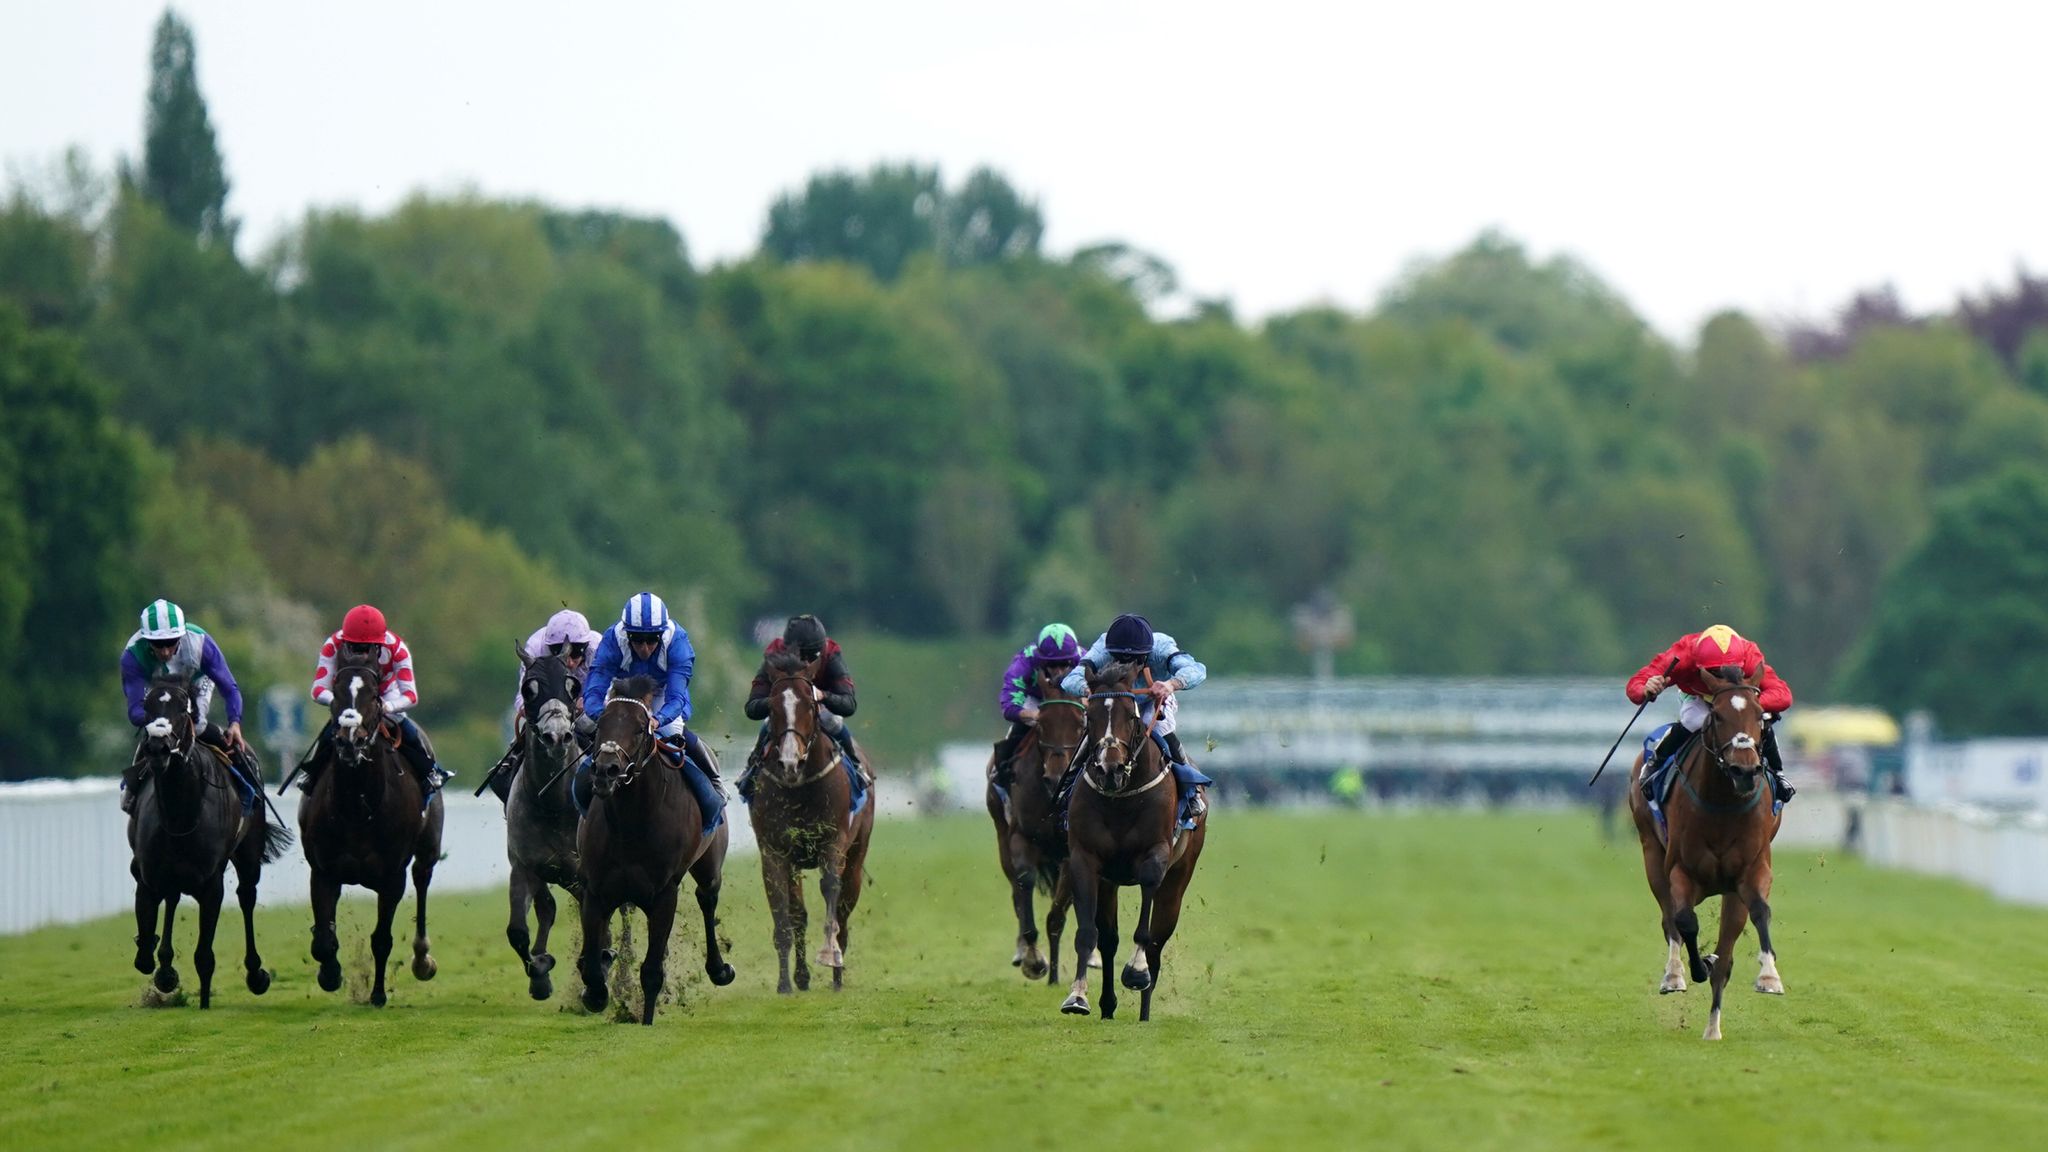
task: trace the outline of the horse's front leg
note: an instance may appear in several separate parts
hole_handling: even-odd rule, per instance
[[[617,905],[615,901],[587,884],[580,905],[582,937],[577,963],[577,970],[583,985],[581,1000],[586,1011],[594,1014],[603,1012],[609,1001],[609,968],[610,964],[609,931],[610,918]]]
[[[310,881],[310,894],[313,916],[311,955],[318,964],[317,983],[321,989],[331,993],[340,989],[343,975],[338,959],[338,937],[336,927],[336,914],[341,884],[316,866],[312,871]]]
[[[642,997],[642,1024],[652,1026],[665,980],[665,963],[679,896],[679,884],[665,889],[656,894],[651,906],[645,908],[648,924],[646,951],[639,972]]]
[[[225,864],[223,869],[204,885],[197,899],[199,907],[199,933],[194,955],[195,969],[200,979],[200,1008],[210,1008],[212,978],[216,967],[214,941],[224,895]]]
[[[1159,886],[1166,869],[1167,848],[1163,845],[1137,865],[1135,873],[1140,891],[1140,903],[1132,958],[1123,970],[1121,978],[1124,987],[1139,992],[1148,992],[1153,982],[1149,967],[1149,949],[1152,942],[1151,917]],[[1141,1005],[1141,1021],[1146,1016]]]
[[[511,867],[508,883],[508,918],[505,937],[520,961],[522,969],[531,979],[534,973],[532,957],[532,940],[528,925],[529,908],[533,902],[532,887],[536,882],[530,869],[516,861]]]
[[[791,951],[794,938],[791,920],[792,871],[785,857],[764,845],[760,856],[765,894],[770,906],[773,928],[773,941],[778,957],[778,994],[788,995],[796,991],[791,979]]]
[[[722,874],[725,832],[721,829],[717,834],[721,840],[702,855],[691,868],[696,898],[703,921],[706,946],[705,971],[714,984],[721,987],[731,984],[735,977],[734,968],[723,959],[722,946],[718,934],[717,908],[722,890]]]
[[[133,963],[138,972],[148,975],[155,971],[154,951],[158,942],[156,927],[162,899],[150,886],[139,878],[139,869],[130,869],[137,872],[135,906],[137,933],[134,939],[136,950]]]
[[[370,1004],[381,1008],[387,1004],[386,971],[394,940],[392,928],[396,912],[405,892],[405,873],[401,870],[386,876],[376,890],[378,908],[375,927],[371,936],[371,944],[374,970]]]
[[[1036,872],[1033,848],[1022,835],[1012,832],[1009,837],[1009,853],[1013,906],[1018,922],[1018,934],[1013,963],[1025,978],[1034,981],[1046,975],[1047,963],[1038,946],[1038,933],[1034,903]]]
[[[1701,983],[1710,979],[1708,966],[1701,956],[1698,946],[1699,923],[1695,907],[1701,897],[1683,866],[1672,866],[1669,874],[1673,925],[1685,945],[1691,978],[1694,983]]]
[[[154,984],[160,993],[168,994],[176,990],[181,980],[174,966],[174,917],[181,895],[173,889],[163,899],[162,935],[158,944]]]
[[[1734,950],[1748,919],[1748,912],[1737,893],[1732,892],[1722,895],[1719,940],[1711,968],[1712,998],[1709,1023],[1702,1037],[1708,1040],[1722,1039],[1721,1025],[1723,994],[1731,976],[1734,960]]]
[[[1097,911],[1099,866],[1093,855],[1076,850],[1069,857],[1066,874],[1073,897],[1073,908],[1078,924],[1075,936],[1075,976],[1069,995],[1060,1007],[1065,1014],[1086,1015],[1090,1012],[1087,993],[1088,959],[1097,949],[1098,925]]]
[[[234,857],[238,882],[236,892],[244,928],[245,942],[245,983],[252,994],[261,995],[268,991],[273,975],[264,968],[257,948],[254,927],[254,917],[262,864],[262,847],[265,840],[260,826]]]
[[[1060,869],[1051,895],[1045,921],[1045,929],[1047,941],[1046,953],[1048,964],[1047,983],[1056,986],[1059,982],[1059,966],[1060,942],[1066,926],[1069,909],[1073,902],[1067,869],[1063,863]]]
[[[556,960],[548,950],[549,938],[558,914],[557,904],[547,882],[536,873],[531,881],[530,894],[534,907],[537,926],[537,933],[527,965],[530,995],[537,1000],[546,1000],[552,996],[551,972]]]
[[[844,955],[839,942],[839,900],[845,859],[843,851],[826,853],[821,857],[819,883],[826,916],[823,943],[817,955],[818,965],[838,971],[844,964]]]
[[[1741,897],[1757,930],[1760,948],[1760,972],[1754,988],[1760,993],[1784,995],[1785,989],[1777,967],[1771,932],[1772,910],[1767,900],[1771,881],[1770,873],[1766,865],[1759,876],[1746,877],[1740,891]]]

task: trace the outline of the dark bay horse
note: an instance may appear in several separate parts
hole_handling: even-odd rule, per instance
[[[784,651],[769,657],[769,737],[760,755],[758,777],[748,806],[760,853],[764,884],[774,920],[774,939],[779,961],[778,992],[784,994],[809,988],[810,972],[805,958],[807,915],[801,884],[803,870],[817,869],[827,924],[817,963],[833,970],[833,988],[842,988],[850,918],[860,895],[876,806],[872,788],[864,808],[852,812],[853,791],[835,742],[820,731],[816,682],[824,657],[806,664],[796,652]],[[791,971],[791,948],[796,952],[794,984]],[[862,749],[862,763],[873,763]]]
[[[550,974],[556,960],[546,949],[558,910],[550,884],[574,893],[580,890],[577,845],[579,819],[571,795],[571,767],[578,754],[573,723],[581,708],[583,679],[556,655],[528,656],[523,645],[516,645],[523,668],[521,685],[523,753],[517,773],[509,785],[505,811],[507,856],[510,863],[508,941],[520,960],[534,1000],[546,1000],[553,994]],[[539,936],[530,939],[527,921],[529,905],[534,909]]]
[[[377,924],[370,938],[375,966],[371,1002],[377,1007],[386,1004],[385,976],[393,941],[391,927],[410,872],[417,899],[412,971],[418,980],[430,980],[438,969],[431,955],[426,918],[428,887],[441,851],[444,809],[439,791],[423,803],[422,786],[398,750],[396,730],[387,721],[379,692],[380,676],[375,668],[358,664],[340,668],[333,682],[331,742],[319,754],[327,760],[299,807],[300,838],[311,870],[313,957],[319,963],[318,982],[323,991],[335,992],[343,983],[335,916],[342,885],[351,884],[371,889],[377,896]]]
[[[1019,743],[1012,759],[1012,778],[1007,805],[991,774],[985,804],[995,827],[1000,865],[1009,884],[1018,925],[1016,949],[1011,962],[1028,979],[1045,978],[1049,984],[1058,984],[1058,952],[1071,900],[1064,867],[1068,843],[1058,820],[1058,793],[1085,731],[1085,703],[1061,689],[1057,680],[1043,667],[1033,673],[1042,703],[1035,726]],[[1041,953],[1033,898],[1034,888],[1047,892],[1051,898],[1046,917],[1047,948]]]
[[[639,676],[616,681],[597,724],[591,770],[592,800],[578,832],[582,941],[578,969],[583,982],[583,1004],[591,1013],[601,1012],[608,1004],[609,924],[613,913],[630,902],[647,916],[646,955],[640,967],[643,1025],[652,1025],[665,977],[665,962],[683,875],[691,874],[704,923],[707,976],[720,987],[731,983],[736,973],[721,955],[716,916],[729,830],[724,822],[706,835],[698,804],[676,768],[663,757],[653,720],[653,702],[663,687],[651,677]]]
[[[199,720],[189,686],[174,678],[157,677],[149,684],[143,704],[146,720],[137,759],[136,796],[127,832],[134,855],[131,871],[136,881],[136,969],[154,976],[154,986],[166,995],[179,987],[172,938],[173,919],[181,894],[196,898],[201,921],[193,960],[200,979],[200,1008],[210,1007],[215,958],[213,944],[223,898],[226,865],[232,860],[238,877],[237,895],[244,923],[246,984],[258,996],[269,988],[273,974],[264,969],[256,947],[253,920],[262,864],[275,861],[292,840],[289,831],[269,823],[262,802],[244,817],[224,754],[197,739]],[[156,932],[158,906],[163,909],[161,947]]]
[[[1138,683],[1143,661],[1113,663],[1101,672],[1088,672],[1086,746],[1069,802],[1067,874],[1078,919],[1076,977],[1061,1012],[1087,1015],[1087,957],[1100,947],[1103,976],[1100,1009],[1104,1020],[1113,1018],[1117,1002],[1112,980],[1117,939],[1118,888],[1135,884],[1141,889],[1133,958],[1120,975],[1125,987],[1141,993],[1140,1021],[1149,1020],[1150,1004],[1160,971],[1162,950],[1176,928],[1182,902],[1206,838],[1206,812],[1189,832],[1176,830],[1177,792],[1166,758],[1140,710],[1145,688]]]
[[[1723,994],[1733,967],[1733,949],[1746,923],[1754,920],[1761,948],[1757,992],[1783,994],[1770,932],[1771,845],[1783,818],[1773,808],[1761,753],[1764,717],[1758,703],[1759,678],[1743,679],[1738,666],[1702,672],[1712,692],[1709,717],[1696,738],[1685,746],[1665,811],[1668,828],[1662,837],[1639,785],[1646,766],[1640,753],[1632,769],[1629,803],[1641,844],[1648,883],[1659,904],[1668,960],[1659,992],[1683,992],[1686,986],[1678,958],[1682,939],[1693,982],[1712,981],[1712,1008],[1704,1039],[1720,1040]],[[1704,959],[1699,951],[1697,905],[1714,894],[1722,897],[1718,947]]]

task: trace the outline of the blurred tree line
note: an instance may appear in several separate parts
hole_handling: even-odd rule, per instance
[[[663,592],[709,649],[706,691],[733,691],[750,671],[740,637],[754,615],[813,609],[833,624],[928,637],[1025,632],[1054,617],[1093,633],[1117,610],[1140,609],[1228,673],[1298,670],[1290,608],[1325,591],[1353,608],[1358,634],[1339,671],[1484,674],[1624,673],[1684,631],[1725,620],[1760,641],[1803,696],[1938,702],[1952,731],[2041,730],[2048,714],[2029,691],[1996,691],[2048,651],[2048,284],[2028,276],[1944,315],[1909,316],[1887,292],[1861,296],[1832,321],[1774,330],[1740,313],[1713,317],[1689,348],[1671,346],[1583,266],[1487,233],[1454,255],[1417,263],[1365,315],[1319,307],[1246,326],[1218,304],[1183,307],[1168,263],[1117,243],[1047,254],[1040,206],[985,168],[955,186],[915,163],[820,174],[771,205],[756,258],[705,269],[668,221],[470,195],[414,197],[386,215],[318,209],[257,253],[237,252],[226,168],[193,78],[190,30],[167,14],[155,49],[141,171],[96,172],[78,153],[13,180],[0,219],[0,648],[19,685],[0,697],[0,776],[72,768],[122,747],[113,658],[147,599],[168,595],[219,636],[250,686],[306,680],[318,639],[352,603],[376,601],[418,652],[429,723],[471,757],[488,748],[509,695],[509,644],[566,602],[602,622],[638,587]]]

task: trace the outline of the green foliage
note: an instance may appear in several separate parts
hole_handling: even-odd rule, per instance
[[[2036,734],[2048,727],[2048,700],[2039,687],[2048,681],[2048,470],[2038,462],[2014,466],[1954,493],[1936,508],[1928,535],[1888,577],[1847,685],[1854,694],[1900,711],[1923,707],[1933,713],[1948,733],[1960,735]]]
[[[135,466],[128,442],[108,419],[105,392],[84,373],[75,340],[60,335],[33,332],[15,307],[0,302],[0,558],[0,664],[33,679],[33,690],[0,692],[0,779],[68,772],[81,760],[85,722],[108,689],[137,582],[134,534],[138,496]]]
[[[986,265],[1036,256],[1045,225],[1036,203],[1025,200],[1003,176],[987,167],[977,168],[957,190],[944,189],[938,169],[909,164],[878,164],[863,175],[841,170],[812,176],[801,193],[785,193],[770,207],[761,252],[782,262],[829,261],[862,265],[879,280],[891,282],[906,271],[918,255],[933,254],[948,266]]]
[[[172,224],[208,245],[225,248],[231,245],[236,225],[226,215],[225,203],[229,187],[223,161],[196,77],[196,49],[190,28],[174,11],[167,9],[157,25],[151,55],[143,166],[139,183],[142,194],[160,207]]]

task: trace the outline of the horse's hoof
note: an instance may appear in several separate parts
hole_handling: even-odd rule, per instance
[[[167,966],[156,970],[153,982],[155,987],[160,993],[169,994],[178,988],[180,981],[177,971],[173,968]]]
[[[532,999],[539,1001],[544,1001],[550,999],[552,995],[552,982],[545,973],[531,978],[529,984],[529,993]]]
[[[1088,960],[1088,967],[1091,969],[1099,969],[1103,967],[1101,955],[1099,950],[1095,950],[1090,953]]]
[[[1759,993],[1782,996],[1786,993],[1781,980],[1773,978],[1759,978],[1754,989]]]
[[[259,967],[248,972],[246,981],[248,989],[252,994],[260,996],[266,993],[272,983],[273,975],[270,971]]]
[[[430,954],[420,953],[415,956],[411,968],[413,974],[417,980],[428,981],[434,978],[438,969],[437,964]]]
[[[1035,957],[1020,965],[1022,974],[1027,980],[1035,981],[1045,976],[1048,967],[1044,960]]]
[[[789,980],[785,979],[778,982],[777,991],[779,995],[789,996],[794,994],[795,989]]]
[[[1086,996],[1079,994],[1070,994],[1063,1003],[1060,1010],[1063,1014],[1084,1016],[1090,1014],[1090,1009]]]
[[[550,974],[556,962],[552,955],[544,953],[533,953],[526,967],[527,974],[533,978],[541,978]]]
[[[202,987],[200,1002],[200,1008],[203,1010],[210,1009],[210,1001],[211,999],[210,988]]]
[[[731,984],[736,977],[736,970],[728,963],[723,963],[714,968],[707,965],[707,973],[715,986],[723,987]]]
[[[320,966],[317,977],[317,983],[322,990],[330,993],[338,991],[342,984],[342,970],[338,963],[328,961]]]
[[[156,969],[153,956],[148,950],[137,952],[134,961],[134,966],[139,973],[146,975],[152,975]]]
[[[844,966],[843,954],[836,949],[830,948],[821,948],[818,953],[816,962],[822,967],[835,968]]]
[[[1682,978],[1673,978],[1662,983],[1658,990],[1661,996],[1675,993],[1683,993],[1688,987]]]
[[[1152,979],[1148,971],[1141,970],[1132,965],[1128,965],[1121,971],[1121,982],[1128,990],[1142,992],[1151,987]]]
[[[808,991],[810,987],[810,974],[808,969],[799,969],[796,973],[794,979],[796,991]]]
[[[370,1006],[378,1008],[384,1008],[388,1002],[388,996],[385,991],[378,989],[372,991],[370,999]]]
[[[582,996],[582,1003],[586,1011],[593,1014],[603,1013],[608,1004],[608,994],[601,986],[594,988],[587,986]]]

